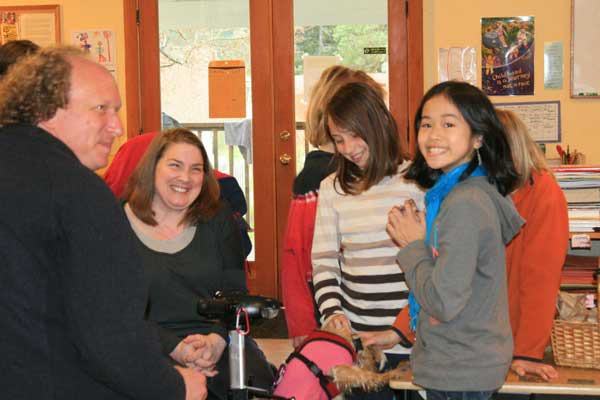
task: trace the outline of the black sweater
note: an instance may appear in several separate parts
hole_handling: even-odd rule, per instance
[[[227,340],[227,329],[218,321],[212,321],[198,315],[197,310],[198,300],[211,298],[217,291],[246,290],[244,267],[244,257],[240,239],[240,232],[229,207],[224,204],[217,214],[207,221],[198,224],[192,241],[183,249],[172,254],[152,250],[136,237],[137,246],[142,259],[149,287],[146,315],[148,319],[158,323],[161,328],[160,335],[164,353],[169,354],[182,338],[190,334],[199,334],[217,333]]]
[[[0,381],[1,397],[8,399],[126,399],[184,399],[185,390],[182,378],[162,356],[156,331],[143,320],[145,299],[143,272],[125,216],[110,191],[99,177],[81,164],[71,150],[53,136],[36,127],[21,125],[0,128],[0,277]]]

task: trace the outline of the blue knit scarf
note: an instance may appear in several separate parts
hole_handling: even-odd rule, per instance
[[[447,173],[441,175],[432,188],[428,190],[425,196],[426,214],[426,232],[425,245],[431,245],[434,257],[437,257],[437,227],[433,224],[439,212],[442,203],[447,196],[459,182],[459,178],[467,168],[469,163],[465,163],[456,167]],[[420,307],[412,291],[410,291],[408,300],[409,304],[410,327],[414,332],[416,329]],[[471,174],[470,177],[483,176],[487,176],[487,172],[482,166],[478,166]]]

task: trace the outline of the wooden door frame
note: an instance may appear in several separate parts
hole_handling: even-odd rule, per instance
[[[407,116],[409,123],[409,128],[406,132],[408,141],[408,146],[411,157],[414,157],[416,149],[416,132],[414,131],[413,120],[424,93],[423,51],[423,0],[407,0],[407,14],[406,18],[407,40],[406,46],[408,67],[406,78],[408,89],[408,99]]]
[[[412,157],[415,153],[415,134],[412,121],[423,94],[424,79],[423,74],[423,0],[388,0],[388,22],[389,102],[390,110],[398,125],[402,148],[407,150]]]
[[[276,211],[275,217],[277,237],[275,241],[276,245],[277,262],[267,276],[276,277],[273,281],[277,286],[273,288],[275,294],[281,298],[281,289],[279,273],[283,258],[283,240],[286,227],[291,195],[291,190],[296,173],[295,168],[296,163],[295,134],[295,121],[294,44],[294,29],[293,0],[270,0],[272,7],[273,57],[273,97],[275,106],[273,111],[275,151],[273,159],[277,185],[285,190],[274,188]],[[290,156],[290,160],[286,165],[279,159],[286,155]],[[288,137],[283,132],[294,133]]]
[[[263,224],[256,227],[256,237],[261,238],[254,244],[258,261],[251,269],[250,284],[254,293],[270,296],[279,296],[279,267],[281,260],[281,242],[287,221],[291,188],[295,172],[295,140],[281,140],[280,133],[284,131],[295,132],[293,64],[294,51],[293,34],[293,0],[250,0],[250,13],[253,119],[253,163],[255,204],[264,205],[255,209],[255,218]],[[126,90],[128,138],[141,133],[160,129],[160,75],[158,37],[158,0],[124,0]],[[423,16],[423,0],[388,0],[388,33],[389,97],[390,109],[397,121],[403,146],[414,155],[415,143],[411,120],[423,94]],[[285,153],[293,157],[288,165],[282,165],[278,158]],[[277,187],[286,188],[277,193]]]
[[[281,240],[289,206],[289,193],[284,200],[277,193],[277,185],[291,188],[294,176],[293,161],[287,166],[281,165],[278,160],[279,155],[286,152],[294,156],[294,139],[283,143],[279,138],[279,132],[286,130],[292,133],[295,128],[293,104],[294,89],[293,85],[293,35],[285,35],[293,23],[293,14],[292,0],[251,0],[250,5],[251,64],[252,73],[254,186],[255,200],[255,219],[264,223],[255,229],[256,237],[261,239],[255,241],[256,260],[251,282],[253,292],[274,297],[279,297],[279,284],[278,261],[280,257]],[[291,57],[292,69],[290,73],[284,64]],[[262,194],[260,201],[257,195],[259,189]]]
[[[130,138],[145,132],[159,131],[161,127],[160,80],[159,49],[158,29],[152,29],[152,23],[158,24],[158,0],[124,0],[125,62],[127,117],[127,137]],[[140,46],[143,41],[144,46]]]

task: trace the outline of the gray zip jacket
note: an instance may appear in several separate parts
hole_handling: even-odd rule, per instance
[[[494,186],[490,185],[485,177],[472,177],[458,184],[443,202],[434,224],[437,228],[439,256],[434,259],[431,248],[421,240],[412,242],[398,253],[397,259],[405,274],[406,281],[421,307],[417,329],[417,340],[411,355],[411,364],[415,383],[429,389],[456,391],[476,391],[495,390],[502,385],[511,362],[513,346],[508,310],[505,257],[505,246],[518,232],[523,222],[510,200],[500,195]]]

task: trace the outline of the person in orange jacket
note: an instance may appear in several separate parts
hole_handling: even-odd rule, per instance
[[[543,154],[537,145],[530,136],[525,125],[513,112],[499,109],[497,113],[505,129],[515,166],[520,175],[518,187],[511,195],[517,210],[526,222],[520,233],[507,245],[507,271],[510,318],[514,341],[513,359],[511,369],[519,375],[523,376],[527,373],[537,375],[546,380],[555,378],[559,375],[552,366],[543,363],[544,350],[549,343],[555,311],[556,300],[560,284],[561,270],[566,256],[569,236],[567,204],[563,193],[546,164]]]

